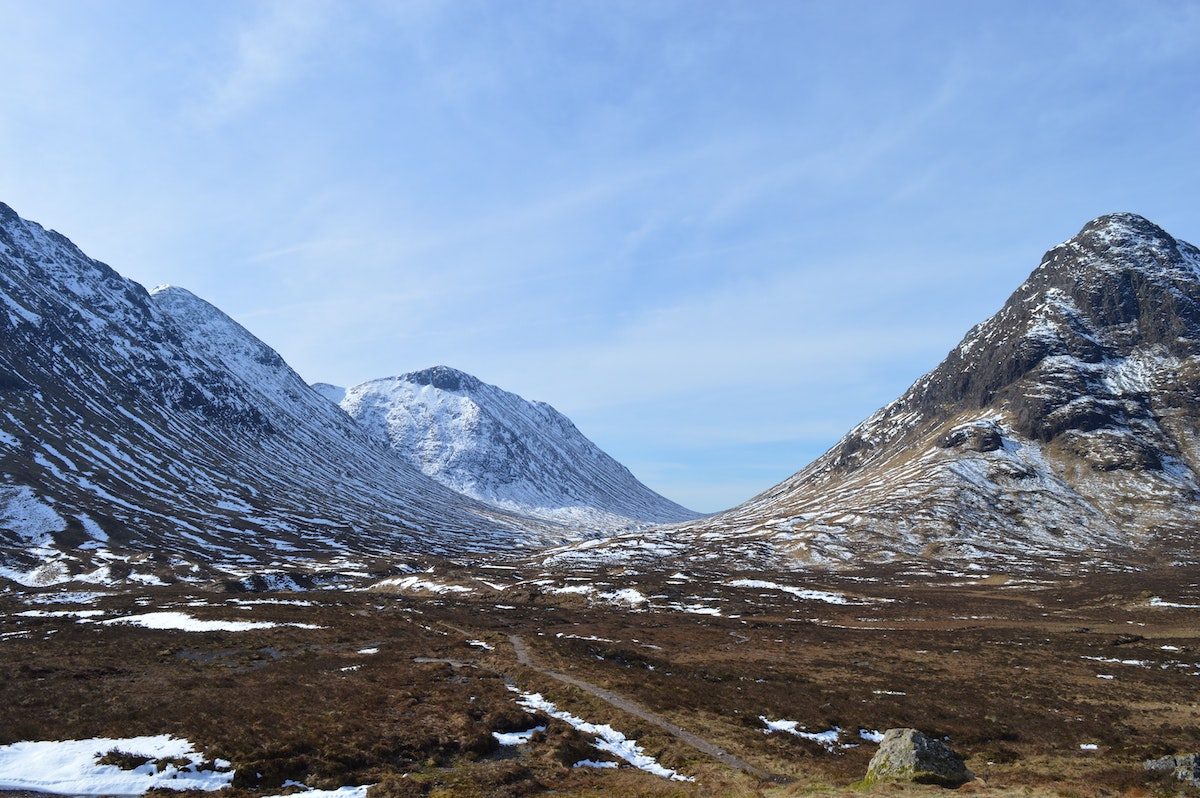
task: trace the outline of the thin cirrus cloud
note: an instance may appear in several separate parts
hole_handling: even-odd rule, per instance
[[[274,92],[302,78],[316,67],[316,57],[326,43],[321,40],[329,29],[336,7],[326,0],[277,0],[269,3],[248,6],[248,19],[241,20],[224,35],[224,63],[203,63],[199,69],[210,76],[207,88],[190,109],[192,118],[203,124],[222,124],[267,98]]]

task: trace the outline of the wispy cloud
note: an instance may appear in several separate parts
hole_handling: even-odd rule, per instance
[[[247,257],[245,262],[249,264],[263,263],[303,253],[309,253],[336,245],[336,241],[318,240],[301,243],[264,252]]]
[[[249,6],[251,17],[242,20],[228,33],[225,60],[215,65],[210,91],[200,101],[194,112],[197,119],[212,124],[220,124],[259,102],[272,91],[302,77],[316,66],[311,59],[334,12],[334,5],[328,0],[271,0],[265,3]]]

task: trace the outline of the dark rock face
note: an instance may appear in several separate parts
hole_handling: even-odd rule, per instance
[[[474,391],[479,389],[481,382],[473,376],[449,367],[439,365],[426,369],[401,375],[398,379],[420,385],[428,385],[441,390],[453,392]]]
[[[888,729],[885,734],[878,750],[870,762],[863,786],[870,786],[880,782],[900,781],[934,785],[954,788],[973,780],[974,776],[959,756],[940,740],[933,739],[914,729]]]
[[[999,425],[989,421],[954,428],[939,439],[938,444],[941,448],[955,448],[960,447],[977,452],[985,452],[994,451],[1002,447],[1003,439]]]

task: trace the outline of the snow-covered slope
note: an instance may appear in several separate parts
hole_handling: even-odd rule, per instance
[[[346,393],[345,388],[327,383],[318,382],[311,385],[312,389],[316,391],[330,401],[338,405],[345,397]]]
[[[52,582],[85,575],[92,579],[143,578],[311,563],[376,555],[511,550],[515,545],[564,536],[543,523],[513,517],[453,492],[399,461],[343,412],[307,386],[276,353],[215,308],[180,288],[163,288],[152,294],[79,251],[67,238],[25,220],[0,203],[0,575],[24,582]]]
[[[1134,214],[1115,214],[1092,221],[1074,238],[1054,248],[995,316],[974,328],[935,370],[920,379],[901,397],[866,420],[808,468],[735,509],[668,533],[568,548],[551,558],[558,561],[652,556],[731,558],[834,564],[921,558],[1029,567],[1084,561],[1119,563],[1196,561],[1200,556],[1195,536],[1200,512],[1200,251]]]
[[[594,529],[606,529],[696,519],[699,515],[667,500],[641,483],[625,468],[587,439],[568,419],[546,403],[531,402],[452,368],[438,367],[364,383],[348,389],[340,405],[370,433],[390,444],[394,452],[413,466],[452,489],[503,508]]]

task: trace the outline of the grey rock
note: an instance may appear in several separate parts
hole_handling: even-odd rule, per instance
[[[1143,763],[1146,771],[1156,773],[1169,774],[1179,781],[1191,786],[1200,786],[1200,754],[1193,753],[1184,755],[1168,756],[1156,759],[1147,760]]]
[[[878,750],[869,764],[867,774],[862,783],[865,787],[881,782],[902,781],[950,787],[956,787],[973,780],[974,776],[964,763],[961,757],[951,750],[943,741],[931,738],[917,730],[909,728],[887,729]]]
[[[954,428],[937,442],[940,448],[947,448],[963,447],[974,452],[986,452],[995,451],[1001,448],[1003,444],[1002,432],[997,424],[991,421],[985,421]]]

